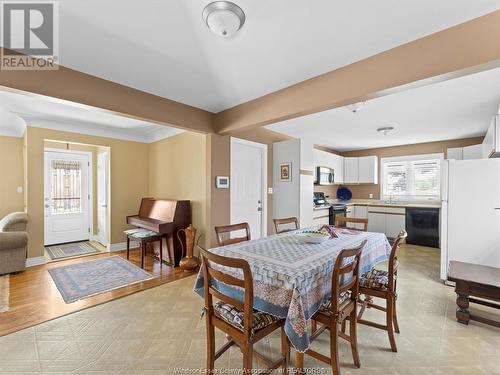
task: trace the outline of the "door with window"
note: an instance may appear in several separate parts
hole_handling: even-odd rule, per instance
[[[44,244],[48,245],[88,240],[90,236],[90,223],[89,216],[90,204],[89,179],[90,157],[88,153],[45,151],[45,177],[44,187],[45,237]]]

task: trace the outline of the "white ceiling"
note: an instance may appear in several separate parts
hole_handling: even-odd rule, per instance
[[[480,16],[500,8],[500,0],[311,0],[234,0],[246,13],[246,23],[240,32],[232,39],[223,39],[209,32],[202,20],[202,9],[211,0],[60,0],[60,63],[65,66],[164,97],[215,112],[219,111],[370,56],[396,46]]]
[[[33,127],[38,127],[84,134],[149,143],[181,133],[183,130],[138,120],[113,114],[102,110],[83,106],[69,102],[56,101],[39,96],[26,95],[7,91],[0,91],[0,135],[17,136],[22,136],[27,125]]]
[[[368,101],[359,112],[353,113],[343,107],[285,121],[267,126],[269,129],[341,151],[365,149],[480,136],[484,135],[494,114],[498,111],[500,100],[500,68],[431,85],[416,88]],[[396,129],[386,137],[376,132],[376,128],[393,125]]]

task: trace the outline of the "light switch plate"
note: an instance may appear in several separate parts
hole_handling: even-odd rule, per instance
[[[19,193],[23,193],[23,187],[22,186],[18,186],[16,190],[18,194]]]
[[[268,194],[273,194],[273,188],[271,187],[269,188],[268,189]]]

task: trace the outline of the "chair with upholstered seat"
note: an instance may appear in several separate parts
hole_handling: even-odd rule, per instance
[[[223,246],[251,240],[250,239],[250,231],[249,224],[245,222],[245,223],[234,224],[230,225],[222,226],[215,226],[215,230],[217,237],[218,245]],[[234,238],[230,238],[230,233],[233,232],[239,231],[244,229],[245,233],[245,236]]]
[[[270,370],[281,367],[283,373],[288,373],[289,343],[284,330],[284,324],[285,320],[253,309],[253,282],[251,270],[246,260],[225,257],[212,253],[198,245],[201,254],[204,283],[205,312],[207,339],[207,370],[213,372],[215,361],[219,357],[233,345],[238,345],[243,355],[243,374],[252,374],[253,356]],[[281,329],[281,356],[274,361],[254,350],[254,344],[278,329]],[[239,288],[243,293],[242,298],[243,302],[222,292],[217,286],[222,283],[232,288]],[[225,332],[228,340],[216,353],[215,349],[215,327]],[[228,269],[232,269],[235,273],[226,273]],[[214,304],[213,298],[220,300]],[[236,275],[241,275],[237,279]]]
[[[397,347],[394,332],[398,333],[400,332],[397,319],[396,308],[397,292],[396,292],[398,264],[396,253],[400,243],[405,239],[407,235],[406,231],[402,230],[398,235],[392,246],[388,266],[388,271],[373,268],[360,277],[360,294],[365,295],[364,299],[359,298],[362,306],[359,312],[358,319],[358,323],[388,331],[389,339],[392,352],[397,352]],[[386,324],[384,325],[363,319],[362,316],[366,308],[374,308],[386,313]],[[386,300],[386,307],[377,305],[373,301],[373,296]]]
[[[360,366],[360,362],[357,345],[357,328],[356,324],[357,304],[359,285],[359,266],[362,250],[367,241],[365,239],[360,245],[354,248],[342,250],[337,256],[333,270],[331,296],[327,302],[323,304],[311,319],[312,323],[312,333],[310,339],[311,343],[322,333],[326,330],[330,330],[330,357],[310,349],[304,353],[330,365],[334,375],[340,374],[339,358],[338,351],[338,338],[339,336],[350,343],[354,364],[358,369]],[[303,372],[303,353],[296,352],[296,367],[299,373]],[[345,320],[349,320],[349,335],[339,331],[339,327]],[[318,324],[322,325],[318,330]]]
[[[288,232],[299,229],[298,220],[296,217],[288,217],[290,218],[274,219],[273,218],[276,234]]]

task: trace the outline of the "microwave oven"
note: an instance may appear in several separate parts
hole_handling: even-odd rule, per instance
[[[315,184],[320,185],[332,185],[335,183],[334,174],[334,170],[330,168],[326,167],[319,167],[319,165],[316,169],[316,179]]]

